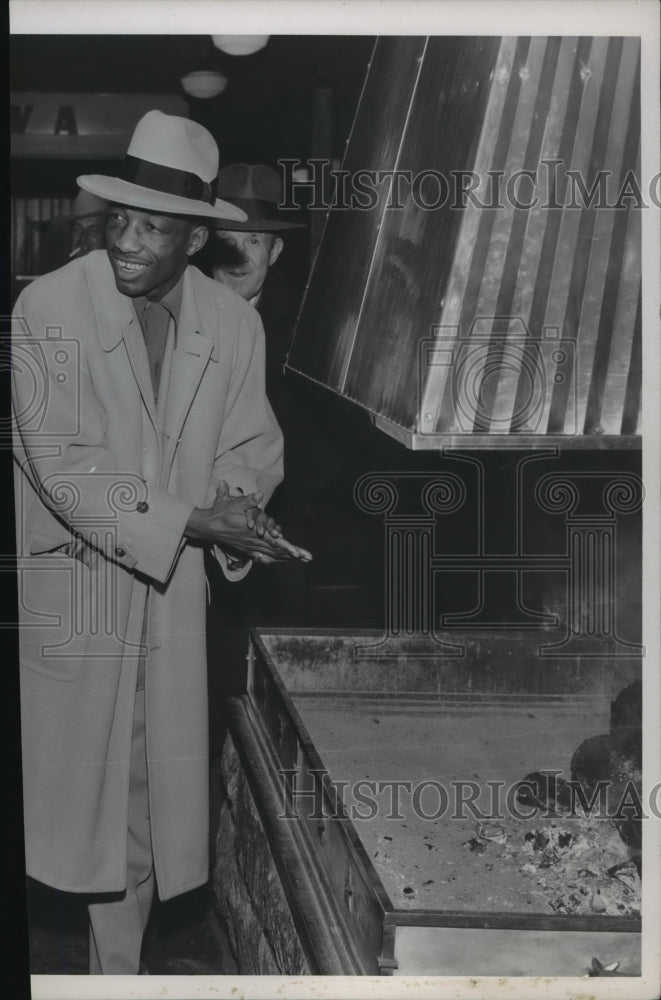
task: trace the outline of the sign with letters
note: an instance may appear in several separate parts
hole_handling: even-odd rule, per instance
[[[166,113],[187,116],[188,106],[184,98],[177,94],[50,93],[25,91],[12,93],[10,116],[12,157],[103,158],[123,155],[137,121],[148,111],[156,108]]]

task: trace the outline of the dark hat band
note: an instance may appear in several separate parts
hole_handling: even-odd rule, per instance
[[[222,198],[234,206],[244,211],[248,217],[246,221],[241,222],[225,219],[216,221],[213,227],[217,230],[258,232],[262,231],[275,233],[296,228],[305,228],[305,224],[294,220],[298,214],[291,211],[279,211],[276,202],[264,199],[242,197],[223,194]]]
[[[245,211],[248,216],[248,223],[251,219],[269,221],[285,221],[286,217],[279,212],[275,202],[262,199],[248,198],[245,197],[225,196],[220,195],[237,207]]]
[[[195,174],[149,161],[126,154],[120,175],[123,180],[137,185],[164,193],[211,204],[215,199],[215,190],[216,182],[212,183],[205,182]]]

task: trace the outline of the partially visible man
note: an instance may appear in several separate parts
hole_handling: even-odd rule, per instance
[[[69,257],[73,258],[105,247],[105,228],[108,209],[108,202],[85,190],[80,190],[73,203],[70,226],[70,248]]]
[[[246,216],[229,204],[213,205],[219,150],[207,130],[187,119],[151,111],[136,126],[120,176],[86,175],[77,179],[82,189],[108,201],[107,251],[94,251],[35,281],[21,294],[15,308],[13,354],[20,659],[26,864],[28,875],[58,889],[90,895],[90,973],[138,973],[141,944],[156,884],[162,901],[204,884],[208,874],[208,763],[204,548],[214,553],[229,581],[245,577],[251,563],[310,558],[310,554],[289,543],[262,507],[282,477],[282,437],[264,391],[264,337],[258,314],[239,297],[188,265],[207,240],[210,218]]]
[[[204,251],[210,272],[216,281],[234,290],[255,307],[261,316],[266,336],[266,384],[268,397],[285,436],[286,488],[284,483],[274,496],[272,509],[285,518],[293,513],[292,505],[299,507],[316,483],[314,466],[322,464],[315,454],[320,445],[318,429],[312,423],[312,415],[300,402],[301,387],[285,374],[284,367],[291,343],[299,303],[298,298],[281,276],[281,267],[276,266],[285,248],[286,233],[306,227],[292,218],[292,212],[278,209],[282,198],[282,185],[278,172],[264,164],[233,163],[219,170],[218,196],[247,214],[247,220],[224,219],[212,224],[211,238]]]
[[[57,269],[75,258],[105,247],[105,229],[108,206],[107,201],[81,189],[73,202],[70,214],[56,216],[49,220],[45,227],[43,248],[40,254],[40,273],[46,273]]]
[[[219,170],[218,195],[247,214],[245,222],[228,219],[213,223],[212,234],[204,253],[208,270],[218,282],[237,292],[257,309],[263,321],[266,338],[266,378],[267,394],[285,438],[285,479],[273,496],[269,509],[285,528],[303,542],[315,536],[314,500],[339,471],[341,463],[318,416],[319,398],[310,398],[307,385],[283,371],[291,343],[299,302],[297,297],[279,273],[287,234],[306,227],[296,220],[296,213],[278,208],[283,200],[282,181],[275,170],[264,164],[233,163]],[[279,587],[273,588],[264,576],[250,581],[249,611],[253,621],[289,619],[304,613],[309,590],[306,570],[301,564],[276,567]]]
[[[209,247],[211,272],[215,279],[235,291],[254,306],[259,307],[269,271],[279,259],[284,247],[282,232],[305,227],[277,207],[282,200],[282,187],[280,178],[276,171],[264,164],[235,163],[220,169],[218,181],[218,195],[246,213],[246,222],[226,219],[214,226],[214,239]]]

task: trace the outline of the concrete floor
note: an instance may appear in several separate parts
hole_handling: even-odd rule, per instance
[[[155,975],[233,975],[237,970],[226,937],[211,907],[209,894],[206,887],[165,903],[155,903],[143,947],[143,961],[149,973]],[[86,975],[88,967],[87,917],[84,901],[73,895],[54,891],[28,879],[28,895],[30,970],[32,974],[67,975]]]

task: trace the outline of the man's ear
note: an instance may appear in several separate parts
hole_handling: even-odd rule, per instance
[[[209,233],[208,225],[194,224],[191,230],[188,247],[187,248],[187,255],[192,256],[203,248],[207,241]]]
[[[279,236],[275,236],[269,257],[269,266],[273,266],[278,259],[284,247],[284,240]]]

